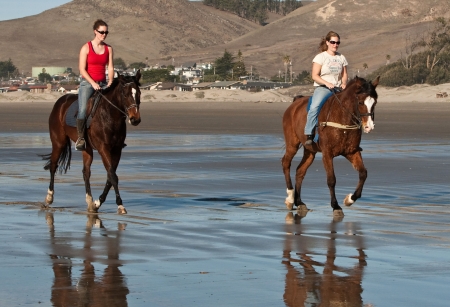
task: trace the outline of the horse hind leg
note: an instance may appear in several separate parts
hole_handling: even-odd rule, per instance
[[[306,205],[301,199],[301,187],[305,176],[308,169],[314,161],[316,152],[312,152],[304,148],[304,152],[303,157],[296,170],[296,177],[295,198],[295,202],[297,206],[297,211],[305,212],[309,210],[308,209]]]
[[[283,157],[281,161],[286,184],[287,188],[287,195],[288,195],[285,200],[285,204],[288,210],[293,210],[294,205],[295,201],[295,192],[293,187],[291,178],[290,173],[290,169],[292,160],[298,150],[299,143],[295,146],[290,146],[286,145],[286,152]]]
[[[49,170],[50,174],[50,182],[45,199],[44,207],[47,207],[53,203],[54,199],[54,186],[55,174],[58,169],[61,174],[64,170],[65,174],[70,167],[71,154],[70,141],[66,136],[65,140],[65,144],[61,145],[61,142],[53,141],[52,153],[47,155],[41,155],[42,159],[47,161],[44,167],[45,170]]]
[[[344,200],[344,204],[347,206],[351,206],[355,201],[361,197],[364,184],[367,177],[367,171],[364,165],[360,152],[355,153],[355,154],[347,156],[346,157],[351,163],[355,170],[358,171],[359,175],[359,181],[354,193],[352,195],[351,193],[346,196]]]

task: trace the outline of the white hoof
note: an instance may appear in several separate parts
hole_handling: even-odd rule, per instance
[[[351,206],[355,201],[350,198],[354,195],[353,194],[349,194],[345,197],[344,201],[344,205],[347,206]]]
[[[288,210],[293,210],[294,202],[294,189],[286,189],[288,197],[286,197],[285,202],[286,206]]]
[[[46,206],[47,205],[48,205],[52,204],[54,199],[53,194],[54,196],[54,191],[52,191],[48,190],[48,193],[45,199]]]
[[[97,209],[96,205],[93,200],[92,196],[86,194],[86,198],[87,208],[88,212],[94,213],[98,212],[98,207]]]
[[[286,200],[285,203],[287,209],[289,210],[293,210],[294,204],[289,202]]]
[[[101,200],[96,200],[94,203],[96,208],[99,209],[102,204],[100,201]]]
[[[119,205],[118,208],[117,213],[120,214],[127,214],[127,211],[123,205]]]

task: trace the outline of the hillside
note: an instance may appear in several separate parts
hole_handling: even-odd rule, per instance
[[[1,22],[2,36],[0,43],[0,60],[11,58],[20,71],[31,71],[31,66],[68,66],[78,70],[78,54],[82,45],[93,37],[92,25],[96,19],[103,18],[109,25],[110,34],[107,40],[114,48],[116,57],[121,57],[128,63],[141,61],[145,62],[146,56],[150,59],[172,59],[172,54],[186,54],[192,51],[228,42],[262,26],[234,15],[204,6],[199,6],[185,0],[117,0],[113,2],[106,0],[74,0],[69,3],[34,16]]]
[[[290,14],[263,27],[248,33],[226,44],[214,46],[197,52],[190,52],[189,57],[208,58],[214,58],[222,54],[224,49],[233,52],[242,51],[247,68],[251,65],[265,77],[277,74],[279,70],[284,71],[284,66],[282,60],[283,55],[289,55],[293,61],[293,72],[298,73],[311,68],[311,60],[317,52],[320,39],[330,30],[340,33],[342,43],[340,49],[350,62],[349,70],[351,75],[357,74],[364,75],[386,63],[386,54],[391,56],[391,62],[400,58],[402,52],[405,56],[406,37],[413,39],[420,37],[433,26],[433,20],[440,16],[450,19],[450,3],[446,0],[431,0],[427,1],[409,0],[392,1],[388,0],[369,1],[353,0],[319,0],[300,8]],[[364,72],[363,63],[368,63],[368,70]]]
[[[127,63],[149,60],[149,64],[171,64],[174,57],[176,65],[186,61],[211,61],[222,55],[225,49],[233,53],[241,49],[248,70],[251,66],[263,77],[268,77],[284,70],[282,55],[289,55],[293,61],[293,71],[310,70],[311,60],[316,52],[320,37],[333,30],[341,34],[342,43],[340,49],[350,62],[350,75],[363,75],[386,63],[386,55],[391,55],[391,62],[397,60],[405,49],[405,40],[407,36],[414,39],[421,35],[431,27],[434,18],[440,16],[450,18],[450,3],[446,0],[400,0],[396,1],[386,0],[371,1],[353,0],[318,0],[302,7],[282,18],[272,17],[269,24],[263,27],[226,12],[183,0],[115,0],[113,6],[109,0],[75,0],[70,3],[27,18],[0,22],[3,37],[0,41],[0,60],[11,58],[21,71],[31,71],[31,66],[71,66],[77,70],[77,59],[80,46],[92,37],[92,24],[96,18],[104,18],[109,24],[111,33],[107,40],[115,49],[115,56],[123,58]],[[367,63],[369,70],[363,72],[363,63]]]

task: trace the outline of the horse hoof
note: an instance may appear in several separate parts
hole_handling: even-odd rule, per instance
[[[351,199],[353,198],[350,198],[354,195],[353,194],[349,194],[345,197],[344,201],[344,205],[347,206],[351,206],[355,201]]]
[[[302,203],[303,204],[298,205],[297,208],[297,212],[307,212],[308,210],[307,206],[306,205]]]
[[[48,190],[48,193],[45,199],[45,204],[47,205],[51,205],[53,203],[53,199],[54,191],[52,191]]]
[[[121,215],[123,214],[127,214],[127,211],[123,205],[119,205],[118,208],[117,213]]]
[[[94,206],[88,206],[88,210],[86,210],[90,213],[98,213],[98,208],[97,208]]]
[[[293,210],[294,204],[287,201],[285,201],[286,208],[289,210]]]
[[[333,217],[336,218],[342,218],[344,217],[344,213],[343,213],[342,209],[336,209],[338,210],[334,210],[333,213]]]

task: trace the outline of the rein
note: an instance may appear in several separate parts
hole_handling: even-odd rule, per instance
[[[359,113],[359,116],[357,116],[353,113],[351,113],[348,109],[344,107],[341,101],[337,96],[335,90],[333,90],[333,94],[336,101],[337,100],[342,109],[352,116],[352,121],[354,125],[345,125],[333,122],[328,122],[328,120],[324,122],[321,122],[320,125],[324,127],[329,126],[341,129],[353,130],[357,129],[361,129],[362,125],[361,124],[361,116],[370,116],[374,117],[374,113],[362,113],[364,114]],[[328,113],[327,118],[327,120],[330,115],[331,111],[331,108]],[[356,98],[356,93],[355,96]]]
[[[130,105],[129,107],[125,108],[125,111],[122,110],[110,101],[101,91],[97,91],[97,93],[105,99],[109,104],[115,108],[125,116],[126,119],[128,116],[128,115],[127,111],[134,107],[138,107],[136,103]],[[126,85],[131,84],[134,82],[130,82],[125,84],[124,83],[123,87],[128,86]],[[124,96],[123,91],[122,92],[122,96]]]

